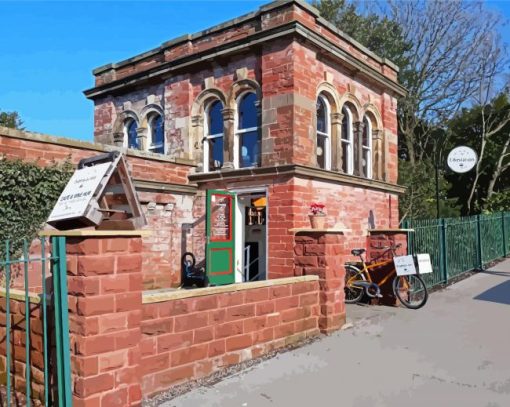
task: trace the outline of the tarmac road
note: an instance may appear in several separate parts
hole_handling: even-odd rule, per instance
[[[425,307],[418,311],[380,306],[348,306],[347,313],[353,326],[298,349],[284,353],[225,379],[209,387],[201,387],[160,405],[166,407],[307,407],[340,406],[367,407],[400,406],[425,407],[461,406],[510,407],[510,260],[506,260],[487,272],[477,274],[446,289],[432,294]]]

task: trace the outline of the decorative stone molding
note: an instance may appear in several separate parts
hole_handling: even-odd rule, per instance
[[[113,135],[113,142],[115,146],[119,147],[123,147],[124,145],[124,133],[122,132],[114,132]]]

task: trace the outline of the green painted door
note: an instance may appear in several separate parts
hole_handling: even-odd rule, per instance
[[[208,280],[210,285],[220,285],[235,283],[235,269],[234,265],[235,257],[235,209],[236,195],[227,191],[215,190],[208,190],[207,195],[206,218],[207,219],[206,226],[207,244],[206,249],[206,267]]]

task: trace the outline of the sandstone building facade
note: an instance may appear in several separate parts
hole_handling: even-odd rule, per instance
[[[308,208],[313,201],[325,203],[328,216],[326,228],[341,231],[348,247],[365,247],[369,229],[398,228],[398,196],[403,190],[397,184],[397,98],[406,92],[397,82],[397,67],[389,61],[378,57],[328,23],[306,2],[298,0],[272,2],[252,13],[192,35],[185,35],[127,60],[94,69],[95,86],[84,93],[95,105],[95,141],[153,157],[165,157],[165,165],[154,164],[150,169],[133,169],[133,177],[146,180],[139,189],[154,235],[145,241],[145,288],[160,288],[180,285],[181,255],[189,251],[195,253],[200,266],[205,263],[208,239],[206,228],[206,190],[233,192],[235,219],[231,226],[236,242],[230,254],[232,281],[285,277],[303,274],[303,268],[314,264],[301,264],[294,249],[294,236],[300,229],[309,227]]]

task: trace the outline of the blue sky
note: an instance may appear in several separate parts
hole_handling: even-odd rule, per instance
[[[241,1],[66,1],[52,2],[0,1],[0,110],[19,112],[28,130],[86,140],[93,140],[93,103],[85,98],[82,91],[93,86],[92,69],[110,62],[115,62],[159,46],[163,42],[183,34],[196,32],[253,10],[270,1],[245,0]],[[487,2],[490,7],[500,10],[505,17],[510,18],[510,1]],[[510,28],[506,26],[501,30],[506,43],[510,43]]]

